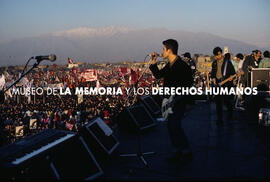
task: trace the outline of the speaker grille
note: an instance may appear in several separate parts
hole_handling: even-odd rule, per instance
[[[116,143],[117,143],[112,135],[109,136],[105,135],[105,134],[101,128],[99,127],[97,123],[94,123],[89,127],[90,129],[101,143],[103,144],[105,148],[109,151],[113,148]]]
[[[131,107],[129,110],[131,114],[135,120],[138,124],[140,128],[142,127],[146,127],[146,126],[154,124],[153,118],[150,115],[142,105],[138,105],[138,106]]]

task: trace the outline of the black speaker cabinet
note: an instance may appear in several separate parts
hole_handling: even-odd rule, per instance
[[[151,97],[154,99],[157,104],[158,104],[159,108],[161,108],[163,99],[164,98],[160,95],[152,95]]]
[[[249,79],[250,87],[258,87],[258,90],[261,91],[265,91],[269,90],[270,81],[269,77],[270,72],[270,68],[252,68],[252,70],[250,72],[250,77],[249,75],[250,81]]]
[[[138,129],[142,131],[152,127],[156,126],[156,121],[151,115],[148,110],[147,110],[143,104],[137,104],[139,105],[134,105],[124,109],[120,114],[119,114],[117,119],[119,128],[123,131],[137,131]]]
[[[159,106],[156,102],[151,96],[148,95],[146,96],[141,97],[141,101],[149,112],[150,112],[151,115],[156,118],[157,117],[161,114],[161,110]]]
[[[97,118],[92,119],[89,123],[82,127],[79,132],[86,142],[86,143],[91,150],[93,152],[97,159],[99,159],[103,158],[105,153],[105,157],[110,155],[115,151],[119,144],[119,142],[113,133],[113,130],[107,125],[105,123],[100,117],[95,117]]]
[[[42,152],[32,158],[21,164],[4,167],[8,165],[1,165],[1,171],[3,172],[0,179],[15,180],[24,180],[28,181],[37,180],[91,180],[96,178],[102,175],[103,171],[90,150],[82,137],[77,135],[74,133],[70,134],[69,138],[64,140],[60,139],[56,142],[46,143],[46,138],[43,139],[45,145],[41,146],[39,150],[43,150]],[[11,150],[12,146],[5,148]],[[23,152],[26,149],[22,149]],[[35,149],[36,152],[39,149]],[[15,147],[18,145],[14,145]]]
[[[73,140],[69,140],[61,147],[56,147],[51,155],[47,156],[49,161],[51,161],[50,165],[52,169],[56,171],[55,175],[60,177],[56,179],[60,179],[66,180],[75,179],[73,180],[78,179],[89,180],[94,179],[99,176],[103,174],[103,172],[100,166],[84,140],[81,136],[77,136],[78,138],[74,138]]]

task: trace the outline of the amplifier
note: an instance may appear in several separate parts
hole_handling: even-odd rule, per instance
[[[249,80],[250,86],[251,88],[256,87],[258,87],[258,90],[262,91],[266,91],[269,90],[270,80],[269,76],[270,72],[270,68],[252,68],[249,74]]]

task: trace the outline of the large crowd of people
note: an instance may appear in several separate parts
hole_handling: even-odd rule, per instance
[[[117,70],[114,66],[109,70],[105,67],[93,68],[97,73],[97,80],[91,81],[87,81],[79,75],[84,68],[65,69],[55,66],[50,70],[48,68],[44,70],[37,69],[23,79],[19,87],[25,87],[28,85],[31,87],[41,87],[45,88],[51,84],[61,84],[64,88],[69,87],[72,93],[71,95],[47,95],[47,91],[40,95],[36,94],[31,96],[6,94],[5,102],[0,105],[1,129],[1,145],[5,145],[13,142],[19,139],[33,134],[47,128],[59,129],[77,131],[82,126],[90,121],[95,117],[100,117],[112,128],[115,124],[114,118],[121,112],[124,107],[128,107],[136,101],[135,96],[131,94],[128,96],[124,89],[126,86],[132,88],[142,72],[142,66],[135,66],[136,72],[132,70],[134,73],[131,79],[131,73],[128,73],[126,67],[117,66]],[[76,87],[97,87],[97,81],[101,87],[121,87],[124,95],[84,95],[81,102],[78,101],[78,95],[74,94]],[[140,87],[152,86],[158,84],[158,81],[154,81],[148,71],[138,83]],[[19,70],[14,68],[11,70],[5,69],[4,71],[7,83],[11,83],[19,77]],[[21,130],[16,131],[16,127]],[[6,83],[5,87],[9,86]]]
[[[101,117],[112,128],[115,124],[114,118],[120,113],[123,108],[134,104],[134,95],[126,99],[128,94],[118,95],[87,95],[83,96],[83,101],[79,103],[77,95],[46,95],[46,93],[29,97],[25,96],[15,96],[7,92],[5,101],[0,106],[0,133],[1,137],[0,146],[12,143],[19,139],[48,128],[76,131],[82,126],[90,121],[95,117]],[[125,87],[134,87],[136,80],[142,73],[146,65],[143,64],[138,66],[115,65],[94,67],[90,68],[97,71],[97,81],[87,81],[79,75],[87,69],[84,67],[74,68],[70,69],[56,65],[49,67],[36,69],[21,80],[17,87],[23,87],[27,86],[34,87],[45,87],[51,84],[62,84],[63,87],[69,87],[74,92],[75,87],[96,87],[98,81],[101,86],[106,87],[122,87],[123,91]],[[261,59],[261,51],[255,50],[249,55],[238,53],[235,57],[229,56],[228,58],[232,63],[235,72],[245,72],[245,76],[241,79],[244,87],[246,83],[246,75],[247,69],[251,67],[270,68],[270,62],[269,51],[265,51],[263,55],[264,59]],[[183,58],[188,64],[191,67],[195,82],[196,87],[207,87],[207,85],[212,84],[211,73],[201,73],[197,71],[195,62],[191,57],[191,53],[185,53]],[[21,70],[16,67],[9,68],[7,67],[2,67],[0,76],[5,79],[5,84],[0,89],[4,89],[15,80],[19,78]],[[154,79],[148,68],[139,83],[139,87],[150,87],[162,85],[162,80]]]

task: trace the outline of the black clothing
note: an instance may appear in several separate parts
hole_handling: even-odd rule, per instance
[[[190,68],[186,62],[182,61],[180,57],[177,57],[171,68],[169,63],[167,63],[165,67],[160,70],[158,69],[157,64],[153,64],[149,67],[155,77],[155,78],[159,79],[160,78],[164,78],[164,87],[188,87],[192,86],[193,82],[193,80],[192,73]],[[173,110],[173,114],[169,114],[167,125],[172,146],[178,151],[188,150],[189,148],[189,143],[181,125],[181,121],[184,116],[187,96],[184,96],[184,100],[179,101],[174,104]]]
[[[248,86],[248,82],[247,84],[248,78],[248,71],[249,67],[256,68],[258,68],[259,64],[260,63],[257,63],[253,55],[250,55],[246,57],[243,63],[242,69],[244,73],[245,74],[241,77],[243,78],[242,81],[244,84],[244,86]]]
[[[233,96],[229,95],[224,95],[226,96],[220,95],[216,95],[215,98],[216,107],[217,115],[218,119],[217,117],[218,122],[222,121],[223,119],[223,104],[224,102],[228,110],[228,115],[230,116],[232,115],[233,107],[232,100],[233,102]],[[218,80],[216,76],[217,72],[217,60],[216,60],[212,63],[212,67],[211,78],[215,78],[217,82],[217,84],[222,81],[226,79],[235,74],[235,70],[230,60],[224,60],[221,67],[222,78]],[[222,86],[223,87],[233,87],[233,81],[229,81]],[[227,63],[227,68],[225,74],[226,75],[223,75],[225,67],[226,67],[226,61]]]
[[[164,78],[164,83],[163,87],[191,87],[193,83],[193,79],[192,72],[190,68],[186,62],[185,62],[178,56],[175,61],[173,65],[170,67],[169,61],[165,66],[165,67],[160,70],[158,69],[157,64],[153,64],[149,67],[156,79]],[[189,96],[185,95],[185,101],[187,101],[191,98]],[[175,103],[175,105],[178,105],[178,103]]]
[[[221,71],[223,77],[222,78],[220,81],[222,81],[230,77],[230,76],[235,74],[235,70],[230,60],[224,60],[222,64]],[[214,77],[217,81],[218,84],[219,79],[218,81],[216,77],[217,71],[217,60],[214,60],[212,64],[212,69],[211,76],[212,80]],[[230,81],[223,85],[229,87],[233,86],[233,82],[231,81]],[[226,63],[226,61],[228,61],[227,66],[227,71],[226,69],[225,77],[223,74]]]
[[[225,104],[228,112],[228,113],[227,117],[231,119],[233,110],[233,105],[232,103],[233,99],[233,95],[216,95],[215,98],[216,107],[217,115],[218,118],[216,119],[219,121],[223,121],[223,104]]]
[[[170,66],[169,62],[167,63],[165,67],[160,70],[158,69],[157,64],[153,64],[149,67],[156,79],[164,78],[164,87],[189,87],[193,84],[193,80],[191,70],[186,62],[185,62],[179,57],[175,58],[177,59],[171,67]]]

